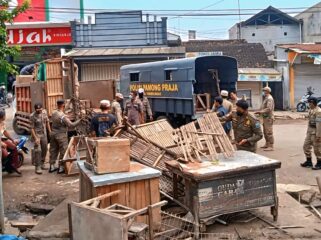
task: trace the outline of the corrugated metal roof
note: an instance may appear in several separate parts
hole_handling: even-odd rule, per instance
[[[281,75],[281,73],[279,73],[276,69],[270,68],[239,68],[238,71],[241,74],[258,74],[275,75]]]
[[[147,47],[145,48],[107,48],[109,49],[103,48],[79,49],[74,49],[71,51],[65,54],[64,56],[70,57],[89,56],[111,56],[138,55],[144,55],[175,54],[185,54],[185,47]]]
[[[276,46],[279,46],[277,47],[288,49],[295,52],[300,53],[321,53],[321,44],[281,44]]]

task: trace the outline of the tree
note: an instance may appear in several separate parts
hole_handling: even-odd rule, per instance
[[[17,73],[17,67],[14,65],[9,63],[8,61],[8,57],[14,57],[18,55],[20,50],[21,50],[20,46],[8,46],[7,43],[7,31],[6,24],[8,23],[12,23],[15,17],[24,12],[28,9],[29,5],[29,1],[24,1],[22,5],[12,8],[9,5],[11,0],[0,0],[0,70],[9,73]]]

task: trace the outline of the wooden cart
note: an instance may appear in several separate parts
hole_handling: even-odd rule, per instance
[[[167,168],[171,170],[174,174],[173,183],[175,194],[177,191],[174,186],[177,186],[178,176],[184,179],[185,185],[185,196],[183,202],[190,210],[194,214],[195,222],[200,224],[201,229],[205,229],[208,224],[212,223],[215,218],[221,215],[267,206],[271,206],[271,212],[276,222],[278,215],[278,201],[276,187],[276,182],[275,169],[280,168],[281,164],[279,161],[270,159],[260,155],[244,151],[237,151],[233,157],[225,158],[221,155],[219,157],[219,163],[204,161],[201,163],[193,163],[181,164],[176,161],[166,162]]]

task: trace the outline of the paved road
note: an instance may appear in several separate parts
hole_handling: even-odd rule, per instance
[[[321,171],[314,171],[310,169],[301,168],[299,163],[305,161],[305,157],[302,148],[304,140],[307,127],[307,120],[285,120],[283,121],[278,121],[274,127],[276,145],[275,143],[275,152],[265,152],[260,149],[258,153],[281,161],[282,165],[281,169],[277,171],[277,179],[278,183],[306,184],[311,185],[315,185],[316,183],[315,176],[321,176]],[[264,139],[259,144],[260,146],[264,145]],[[315,157],[312,161],[316,162]]]

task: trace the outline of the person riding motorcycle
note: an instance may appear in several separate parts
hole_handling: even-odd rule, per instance
[[[6,117],[6,113],[4,109],[0,110],[0,127],[2,155],[2,162],[4,162],[3,160],[9,157],[10,157],[10,165],[13,171],[14,171],[19,174],[21,174],[21,173],[18,169],[18,151],[16,145],[18,144],[18,140],[14,140],[6,129],[5,122]]]

